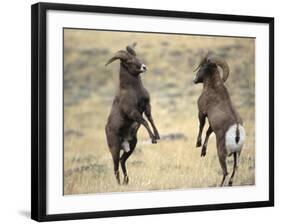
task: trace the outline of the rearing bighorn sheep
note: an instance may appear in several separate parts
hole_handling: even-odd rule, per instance
[[[194,79],[194,84],[203,83],[203,91],[198,100],[199,118],[199,131],[197,139],[196,147],[201,147],[201,137],[206,117],[208,118],[209,123],[209,127],[206,133],[206,137],[201,152],[201,156],[206,156],[207,145],[210,134],[214,132],[216,136],[217,150],[220,164],[223,171],[223,178],[220,185],[223,186],[225,179],[228,174],[226,160],[227,156],[233,155],[234,161],[233,171],[229,181],[229,186],[232,186],[234,176],[238,166],[238,161],[245,139],[245,132],[242,120],[232,103],[227,89],[224,84],[228,77],[229,73],[229,67],[225,60],[217,57],[206,56],[202,60],[196,70],[198,71]],[[218,66],[222,68],[223,72],[222,79],[219,72]]]
[[[134,150],[137,143],[137,131],[142,124],[147,130],[151,139],[152,143],[157,143],[157,139],[160,139],[158,132],[153,120],[151,113],[150,99],[149,94],[142,83],[140,74],[146,71],[146,66],[137,57],[134,48],[136,44],[131,45],[133,46],[127,46],[126,51],[122,50],[118,51],[106,64],[107,65],[118,59],[120,61],[119,82],[119,88],[113,102],[110,114],[105,128],[107,141],[113,159],[115,176],[118,184],[120,184],[119,170],[119,160],[124,176],[123,184],[127,184],[129,180],[126,169],[125,163]],[[153,131],[152,133],[147,121],[142,117],[144,112],[152,127]],[[120,152],[121,148],[124,151],[120,159]]]

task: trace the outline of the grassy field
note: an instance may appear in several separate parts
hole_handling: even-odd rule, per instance
[[[230,77],[226,83],[233,101],[243,119],[247,137],[240,159],[240,166],[233,185],[251,185],[255,184],[255,47],[254,39],[177,35],[95,31],[87,30],[69,30],[64,30],[64,178],[64,194],[100,193],[105,192],[136,191],[214,187],[221,181],[221,170],[216,151],[214,133],[210,138],[207,155],[204,159],[200,157],[200,149],[195,147],[198,129],[197,106],[196,101],[202,90],[202,85],[193,85],[192,80],[194,76],[193,70],[198,65],[203,50],[208,50],[226,59],[230,67]],[[118,186],[115,180],[111,155],[107,147],[104,129],[118,83],[119,62],[116,62],[107,67],[103,66],[114,53],[135,41],[138,42],[136,50],[149,69],[142,77],[145,86],[151,95],[152,113],[162,139],[158,144],[151,145],[145,128],[141,127],[138,134],[139,141],[136,149],[127,162],[128,174],[131,182],[126,186]],[[228,170],[232,171],[232,157],[228,162]],[[165,138],[168,136],[177,136],[173,139]]]

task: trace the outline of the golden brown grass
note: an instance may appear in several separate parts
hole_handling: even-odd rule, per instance
[[[200,149],[195,148],[196,137],[198,130],[197,107],[196,101],[201,92],[202,86],[192,84],[193,70],[200,59],[201,49],[207,49],[226,58],[230,65],[231,73],[227,85],[233,100],[244,121],[247,137],[246,143],[241,156],[239,170],[234,181],[234,185],[251,185],[255,183],[255,158],[254,67],[254,40],[250,39],[194,36],[161,35],[137,33],[120,33],[73,30],[65,30],[65,75],[64,139],[64,194],[73,194],[174,189],[180,189],[217,186],[221,179],[221,171],[216,152],[214,135],[212,134],[209,143],[206,158],[200,158]],[[140,128],[138,136],[139,141],[136,149],[127,162],[127,167],[130,180],[129,185],[125,186],[116,184],[111,156],[106,144],[104,128],[118,80],[118,62],[106,69],[103,64],[118,50],[123,48],[134,41],[138,41],[137,52],[145,61],[149,69],[147,73],[143,75],[143,81],[151,95],[152,113],[161,136],[176,133],[184,134],[186,138],[171,141],[161,140],[155,145],[150,144],[147,133],[143,127]],[[232,171],[232,158],[229,158],[228,169]]]

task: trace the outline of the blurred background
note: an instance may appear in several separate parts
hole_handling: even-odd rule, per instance
[[[226,84],[233,102],[244,120],[247,137],[240,159],[240,166],[233,185],[255,185],[255,40],[250,38],[198,36],[104,31],[69,29],[64,29],[64,194],[76,194],[109,192],[178,189],[216,187],[222,178],[222,174],[216,151],[214,133],[210,137],[207,154],[205,158],[200,157],[201,148],[195,147],[199,124],[198,117],[197,100],[202,90],[202,85],[193,85],[194,70],[200,61],[203,52],[208,51],[222,57],[228,62],[230,69],[230,75]],[[109,66],[104,66],[108,59],[113,56],[116,51],[123,49],[132,42],[137,42],[136,52],[148,67],[148,71],[142,75],[143,82],[151,97],[152,113],[162,139],[155,145],[151,144],[146,131],[142,126],[139,130],[138,137],[139,141],[135,151],[127,161],[127,168],[130,181],[127,186],[117,186],[114,175],[112,159],[106,143],[104,128],[118,84],[119,62],[115,62]],[[228,162],[228,170],[232,171],[232,156]]]

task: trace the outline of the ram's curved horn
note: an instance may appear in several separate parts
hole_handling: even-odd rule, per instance
[[[208,57],[209,57],[210,54],[208,50],[202,50],[202,48],[199,52],[199,53],[201,60],[200,58],[200,63],[198,65],[194,70],[193,72],[197,71],[200,67],[202,65],[206,62]]]
[[[135,42],[131,45],[128,45],[126,48],[126,49],[131,55],[136,56],[136,53],[134,49],[137,44],[137,42]]]
[[[229,67],[227,63],[224,59],[218,57],[212,56],[214,57],[209,57],[208,60],[209,62],[214,63],[218,66],[220,66],[221,67],[223,71],[223,74],[222,79],[224,83],[227,79],[229,75]]]
[[[195,72],[200,68],[201,64],[201,62],[200,62],[197,67],[192,71]]]
[[[125,60],[129,58],[128,53],[126,51],[122,50],[119,51],[110,59],[109,60],[105,65],[106,66],[114,61],[118,59],[123,60]]]

